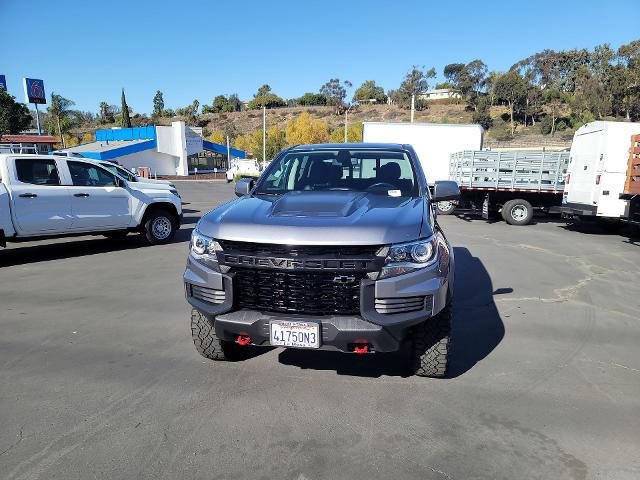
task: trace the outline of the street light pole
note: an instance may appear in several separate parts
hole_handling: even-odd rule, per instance
[[[263,106],[263,167],[266,161],[266,106]]]
[[[348,107],[345,111],[345,117],[344,136],[344,143],[347,143],[348,139],[348,109],[349,111]]]
[[[411,123],[415,122],[414,121],[415,109],[415,94],[413,94],[411,98]]]
[[[345,116],[344,135],[344,143],[348,143],[348,114],[349,110],[353,107],[353,104],[351,104],[345,111]]]

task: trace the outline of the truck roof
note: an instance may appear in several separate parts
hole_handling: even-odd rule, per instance
[[[335,149],[405,149],[406,145],[395,143],[327,143],[323,144],[318,144],[300,145],[292,147],[290,151],[326,150]]]

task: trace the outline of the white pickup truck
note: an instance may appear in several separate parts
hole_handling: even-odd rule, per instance
[[[44,155],[0,154],[0,245],[5,246],[7,242],[11,242],[85,234],[101,234],[109,238],[121,238],[131,232],[141,232],[151,244],[169,243],[180,225],[182,217],[182,203],[177,191],[168,185],[137,182],[129,182],[92,161],[85,159]]]

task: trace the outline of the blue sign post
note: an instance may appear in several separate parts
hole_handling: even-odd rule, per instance
[[[23,78],[23,83],[25,94],[26,103],[32,103],[35,105],[36,115],[36,122],[39,136],[41,135],[41,131],[39,119],[38,104],[46,104],[46,98],[43,80],[37,79]]]
[[[6,92],[7,90],[6,80],[5,75],[0,75],[0,90],[2,90]]]

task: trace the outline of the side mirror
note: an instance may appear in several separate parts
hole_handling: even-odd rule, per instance
[[[448,181],[436,181],[434,186],[433,193],[431,197],[431,201],[435,203],[437,202],[444,201],[457,200],[460,196],[460,190],[457,183],[458,182],[446,180]]]
[[[236,196],[241,197],[246,195],[253,189],[254,183],[254,179],[243,178],[236,182],[235,187],[235,192]]]
[[[117,176],[115,176],[115,186],[123,188],[126,187],[126,183],[124,180]]]

